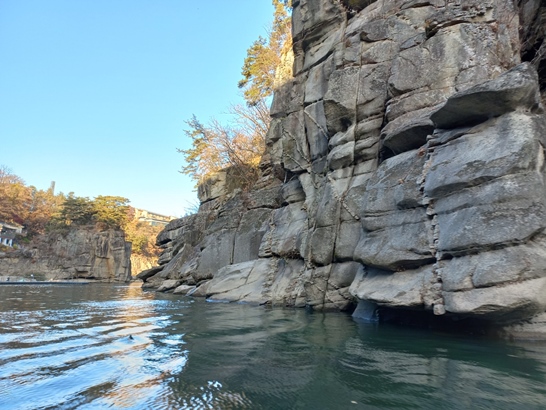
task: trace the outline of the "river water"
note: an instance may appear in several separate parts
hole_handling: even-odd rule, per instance
[[[546,345],[508,342],[402,327],[358,323],[345,314],[308,312],[304,310],[272,309],[236,304],[209,303],[203,300],[142,291],[138,285],[124,286],[92,284],[75,286],[0,285],[0,409],[360,409],[546,409]]]

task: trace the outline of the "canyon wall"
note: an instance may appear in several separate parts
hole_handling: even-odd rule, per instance
[[[32,243],[19,250],[0,253],[0,276],[5,280],[9,277],[28,277],[32,274],[35,279],[46,280],[61,280],[84,279],[108,282],[129,282],[131,278],[131,244],[125,241],[124,231],[111,229],[99,231],[92,227],[77,227],[62,233],[51,233],[35,238]]]
[[[370,320],[411,311],[457,320],[472,318],[506,327],[513,335],[546,335],[546,201],[544,149],[546,142],[546,116],[543,109],[546,86],[545,6],[539,1],[487,0],[483,1],[421,0],[364,1],[302,0],[293,3],[294,78],[276,90],[271,109],[272,121],[261,166],[261,178],[250,191],[241,190],[228,169],[208,181],[199,188],[201,207],[197,214],[171,222],[156,240],[164,250],[158,266],[139,274],[145,287],[221,300],[324,309],[355,310],[355,315]]]

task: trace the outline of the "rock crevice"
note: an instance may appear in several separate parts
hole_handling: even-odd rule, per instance
[[[178,281],[183,286],[198,286],[193,293],[216,299],[327,309],[356,310],[375,320],[378,316],[371,307],[417,310],[447,317],[484,319],[501,325],[528,319],[546,310],[546,294],[541,291],[546,275],[546,253],[542,247],[546,222],[544,167],[546,120],[544,105],[544,77],[528,44],[543,39],[543,29],[535,25],[543,6],[532,0],[443,1],[374,1],[301,0],[293,4],[294,78],[277,89],[271,108],[272,122],[268,134],[260,181],[247,192],[220,185],[215,197],[203,201],[199,214],[171,223],[157,239],[164,248],[160,270],[146,277],[145,286],[158,288],[165,280]]]

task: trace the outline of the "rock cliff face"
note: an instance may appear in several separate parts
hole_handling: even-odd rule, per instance
[[[13,252],[0,254],[0,275],[4,277],[11,276],[28,276],[32,274],[37,278],[45,280],[72,279],[89,279],[108,282],[127,282],[131,280],[131,266],[130,262],[131,244],[125,241],[124,231],[114,230],[98,231],[94,229],[81,227],[76,229],[71,229],[67,234],[47,234],[37,239],[25,249]]]
[[[512,324],[512,332],[529,335],[545,324],[540,315],[546,310],[546,195],[544,164],[546,121],[543,104],[546,89],[544,17],[546,8],[540,1],[487,0],[483,1],[416,0],[371,1],[302,0],[293,2],[294,79],[277,90],[271,108],[272,119],[260,181],[248,192],[240,191],[228,170],[200,188],[201,209],[196,215],[171,222],[157,239],[164,250],[159,267],[140,273],[147,287],[205,296],[212,299],[343,310],[359,305],[354,314],[372,320],[383,312],[419,311],[445,317],[482,319],[497,324]]]

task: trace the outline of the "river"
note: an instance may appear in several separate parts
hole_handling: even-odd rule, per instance
[[[342,313],[311,313],[304,310],[274,309],[237,304],[210,303],[203,300],[142,291],[138,284],[127,286],[92,284],[75,286],[0,286],[0,409],[374,409],[546,409],[546,345],[537,343],[517,343],[403,327],[359,323]]]

